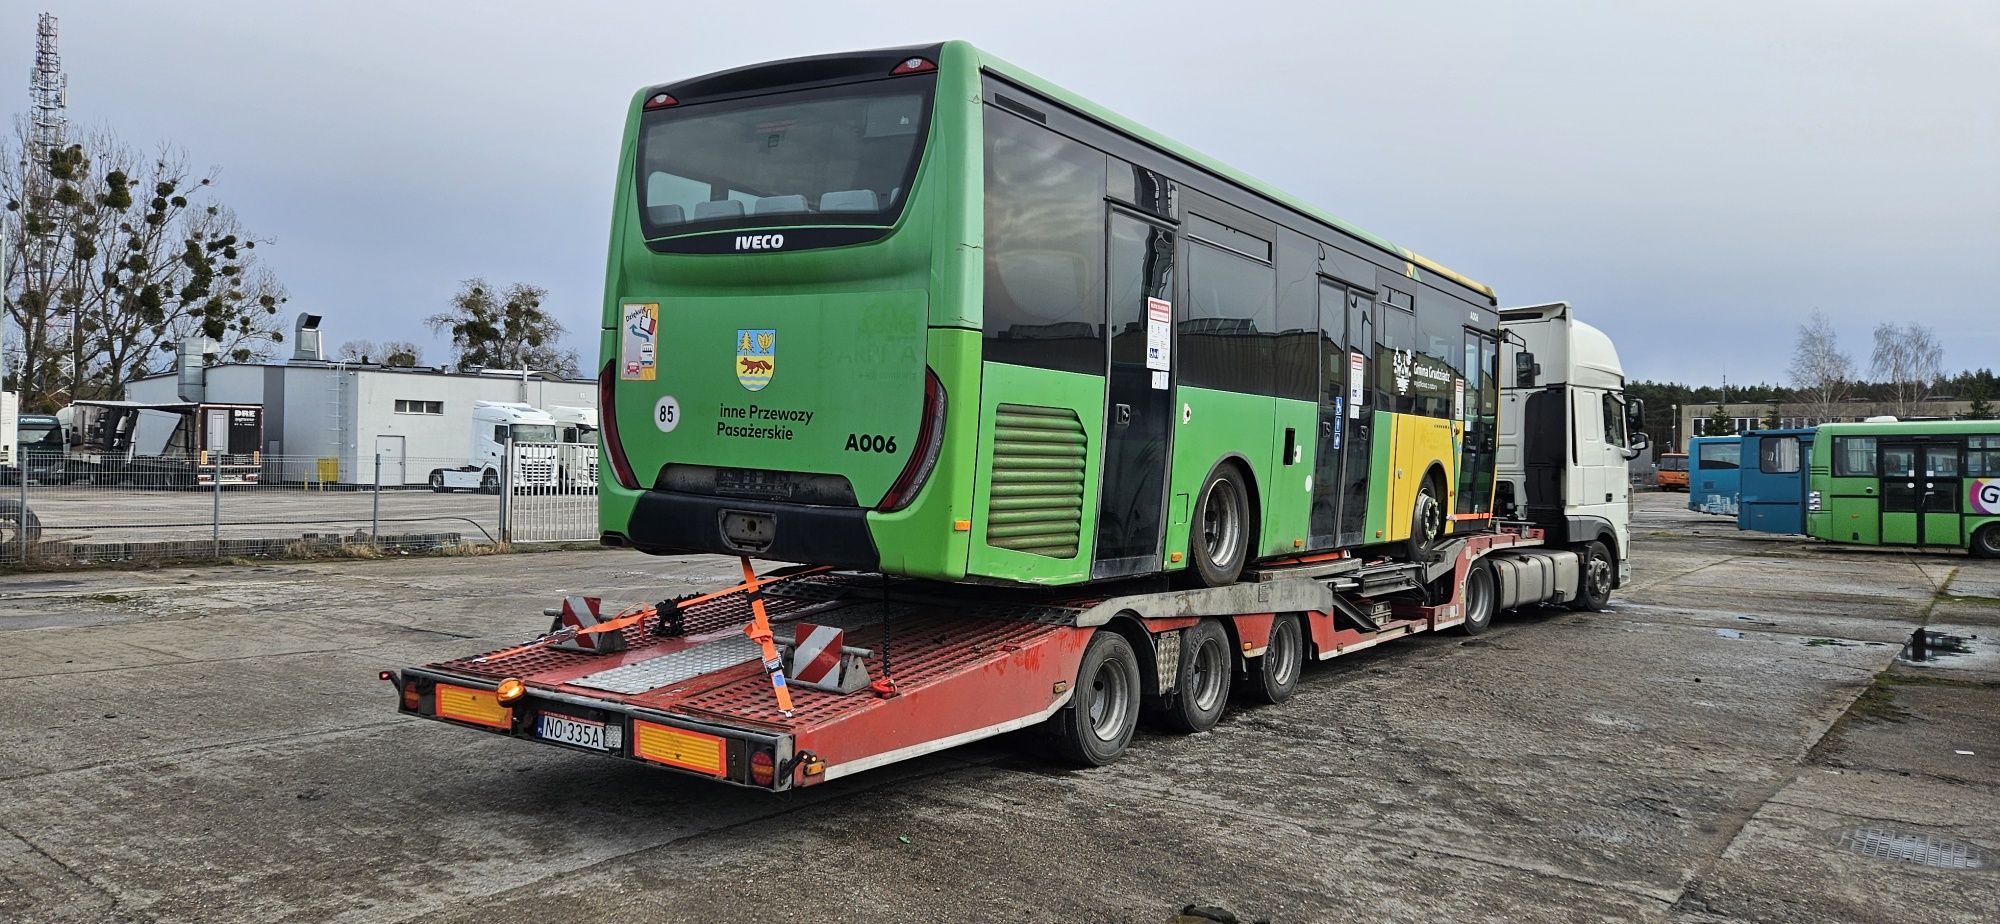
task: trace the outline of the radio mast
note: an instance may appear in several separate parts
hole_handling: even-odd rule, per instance
[[[58,19],[53,13],[39,13],[36,32],[36,57],[30,73],[29,139],[22,152],[26,200],[45,199],[52,194],[54,179],[50,172],[50,154],[65,145],[66,126],[67,82],[58,48]],[[75,352],[75,317],[54,304],[44,316],[45,332],[43,344],[66,344],[72,396],[78,374]],[[21,268],[24,275],[47,272],[61,244],[61,232],[49,222],[35,240],[22,241],[26,265]]]

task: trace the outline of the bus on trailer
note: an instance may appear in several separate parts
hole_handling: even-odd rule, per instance
[[[658,553],[699,551],[822,564],[924,578],[1055,585],[1172,572],[1193,584],[1226,586],[1255,560],[1397,544],[1423,547],[1492,519],[1499,324],[1491,289],[1365,232],[961,42],[758,64],[640,90],[628,111],[614,210],[603,332],[601,529],[605,542]]]
[[[1966,549],[1982,557],[2000,557],[2000,420],[1900,421],[1821,424],[1810,459],[1810,490],[1807,496],[1807,533],[1814,538],[1839,543]]]

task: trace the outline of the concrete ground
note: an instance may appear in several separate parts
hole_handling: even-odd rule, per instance
[[[1087,772],[1056,768],[1011,736],[784,796],[762,794],[398,716],[376,671],[521,641],[545,626],[539,608],[565,591],[644,601],[727,580],[728,562],[592,552],[7,577],[0,593],[0,921],[1168,921],[1187,903],[1226,906],[1247,921],[2000,921],[2000,564],[1951,556],[1839,550],[1740,536],[1681,508],[1678,494],[1639,497],[1635,578],[1605,614],[1546,611],[1506,618],[1481,637],[1420,637],[1315,667],[1287,706],[1236,709],[1209,735],[1142,734],[1121,763]],[[1897,658],[1913,628],[1927,623],[1964,638],[1964,652],[1917,664]],[[1916,850],[1975,869],[1948,869],[1862,856]]]

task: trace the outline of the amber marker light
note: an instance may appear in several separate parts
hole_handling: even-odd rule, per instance
[[[515,678],[507,678],[499,682],[495,688],[495,694],[500,703],[510,703],[522,697],[526,691],[525,685],[519,680]]]

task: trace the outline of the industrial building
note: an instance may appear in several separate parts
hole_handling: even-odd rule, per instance
[[[595,382],[521,370],[487,370],[477,373],[455,373],[427,367],[401,368],[325,359],[317,315],[303,314],[298,320],[293,358],[284,363],[225,363],[207,366],[198,351],[183,351],[179,371],[138,380],[127,386],[127,399],[145,402],[184,401],[262,405],[266,481],[374,484],[375,455],[381,454],[383,485],[423,485],[433,467],[464,464],[471,447],[470,431],[474,401],[522,402],[544,409],[552,406],[595,407]]]

